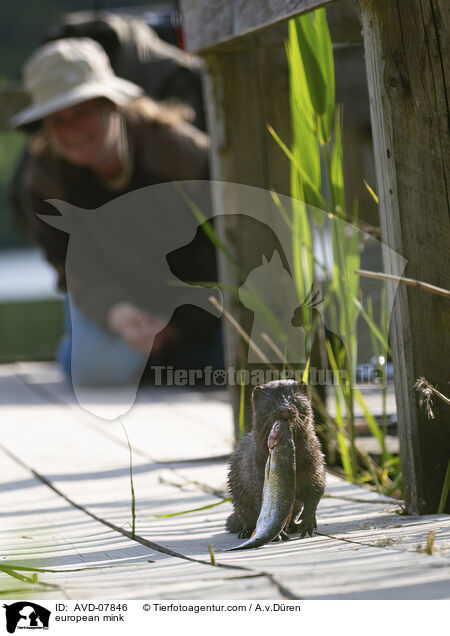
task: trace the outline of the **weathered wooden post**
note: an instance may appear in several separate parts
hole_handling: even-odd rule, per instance
[[[404,275],[446,288],[450,288],[450,233],[449,210],[450,160],[448,87],[450,62],[449,47],[450,4],[444,0],[362,0],[361,5],[369,89],[383,241],[408,260]],[[424,376],[446,395],[450,393],[450,305],[444,298],[400,286],[395,301],[391,325],[403,477],[407,507],[410,512],[432,513],[437,511],[450,451],[450,419],[448,407],[435,401],[435,420],[429,420],[420,404],[413,384],[418,377]],[[446,510],[450,513],[450,498]]]
[[[360,0],[369,90],[383,242],[408,260],[405,275],[448,288],[450,284],[449,164],[450,160],[448,86],[450,5],[444,0]],[[261,97],[262,64],[271,64],[271,55],[264,60],[260,48],[273,25],[319,7],[338,3],[330,0],[267,0],[263,3],[235,0],[225,3],[194,0],[182,0],[189,49],[204,54],[208,64],[213,128],[213,174],[215,178],[274,188],[288,193],[286,182],[270,178],[272,161],[269,142],[261,137],[261,128],[254,123],[269,120],[267,113],[278,113],[275,127],[282,131],[288,120],[287,95],[279,88]],[[435,401],[435,420],[428,420],[419,403],[413,384],[419,376],[424,376],[444,393],[449,393],[450,309],[446,299],[399,287],[392,319],[392,343],[403,471],[407,507],[410,512],[436,513],[450,453],[450,427],[447,407]],[[246,246],[244,237],[238,239],[238,252]],[[236,355],[238,345],[231,342],[232,355]],[[279,81],[274,68],[273,82]],[[450,513],[450,499],[446,509]]]
[[[253,32],[253,21],[266,20],[270,23],[276,17],[269,6],[256,6],[238,2],[233,13],[229,4],[204,2],[200,3],[188,0],[182,3],[188,48],[202,54],[207,66],[206,95],[209,129],[212,139],[212,175],[214,179],[272,189],[282,194],[290,194],[290,164],[267,131],[266,123],[270,123],[284,141],[291,141],[288,71],[284,41],[288,38],[286,23],[272,24],[268,28]],[[270,234],[252,234],[252,226],[231,217],[217,217],[216,229],[231,247],[233,254],[246,272],[259,264],[262,253],[270,254],[273,247]],[[332,22],[336,25],[336,38],[342,42],[362,42],[357,12],[347,2],[344,12],[335,10]],[[247,344],[225,320],[228,365],[240,369],[247,368]],[[234,298],[228,295],[225,299],[226,307],[245,329],[247,333],[251,332],[253,316]],[[222,282],[237,285],[236,273],[228,261],[219,254]],[[240,402],[240,388],[234,388],[231,393],[235,417],[235,437],[239,438],[238,417]],[[245,423],[250,424],[250,401],[251,385],[245,388]],[[312,367],[324,364],[316,345],[313,349]],[[275,228],[283,222],[278,214],[270,218],[270,227]],[[217,209],[227,204],[223,201],[216,201]],[[352,188],[353,192],[361,189],[362,179],[361,183]],[[284,249],[291,250],[290,245],[283,245]],[[245,34],[247,24],[251,33]]]

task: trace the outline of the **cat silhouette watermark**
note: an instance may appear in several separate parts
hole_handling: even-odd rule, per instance
[[[48,629],[51,612],[47,609],[35,603],[28,601],[22,601],[9,604],[4,604],[6,619],[6,628],[9,634],[15,633],[16,629]]]
[[[304,368],[314,335],[306,329],[312,316],[347,349],[348,340],[355,334],[347,332],[336,304],[332,321],[329,309],[321,305],[321,298],[327,298],[331,278],[318,274],[321,290],[310,287],[301,295],[293,275],[295,270],[291,227],[282,220],[272,193],[259,188],[224,182],[193,181],[152,185],[124,195],[95,210],[82,210],[62,201],[49,201],[61,214],[41,216],[45,222],[70,235],[66,259],[66,279],[70,303],[87,309],[93,320],[104,326],[107,309],[115,302],[132,300],[138,307],[149,309],[167,325],[179,306],[192,305],[218,316],[217,306],[223,305],[223,294],[233,294],[254,316],[250,337],[264,357],[257,354],[252,346],[248,350],[249,365],[282,364]],[[201,278],[202,263],[197,264],[200,274],[196,282],[181,279],[169,264],[174,254],[181,261],[196,258],[195,242],[201,232],[212,234],[205,218],[219,225],[223,215],[236,215],[235,227],[246,225],[245,237],[257,245],[262,234],[270,239],[243,272],[239,263],[234,261],[232,238],[219,231],[218,250],[236,269],[237,286],[220,286]],[[75,396],[82,407],[101,417],[113,419],[125,413],[134,403],[138,386],[153,345],[151,340],[132,383],[115,391],[106,411],[83,381],[82,367],[86,365],[86,349],[83,345],[83,334],[74,329],[72,335],[72,382]],[[371,237],[384,257],[389,273],[401,276],[406,265],[403,258]],[[365,289],[361,278],[361,294],[366,300],[384,285],[390,288],[386,312],[390,315],[397,283],[373,283]],[[278,195],[278,204],[286,210],[299,210],[290,197]],[[358,232],[361,243],[365,234],[341,218],[331,220],[350,232]],[[321,215],[323,224],[330,223],[327,212],[314,209],[311,223]],[[95,353],[93,349],[87,363],[95,365]],[[191,369],[177,377],[189,380]],[[217,299],[215,306],[209,301],[211,295]],[[230,376],[228,370],[216,377]],[[193,383],[206,378],[202,377],[193,378]],[[308,206],[303,206],[304,213],[308,215]]]

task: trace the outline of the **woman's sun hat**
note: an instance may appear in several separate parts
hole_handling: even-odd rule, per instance
[[[67,107],[98,97],[104,97],[118,105],[123,105],[141,95],[143,91],[139,86],[115,75],[104,49],[92,38],[66,38],[44,44],[35,51],[24,67],[24,87],[31,97],[31,104],[16,114],[11,120],[12,127],[21,127],[38,121],[49,115]]]

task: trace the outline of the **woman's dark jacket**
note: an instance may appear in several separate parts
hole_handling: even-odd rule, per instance
[[[11,187],[11,196],[17,224],[44,250],[47,260],[57,269],[59,289],[66,289],[66,257],[69,235],[41,220],[37,215],[54,215],[58,213],[54,206],[44,201],[48,199],[62,200],[85,210],[94,210],[125,194],[150,185],[176,181],[208,180],[208,155],[209,141],[206,135],[175,115],[167,115],[149,98],[141,98],[122,108],[129,143],[132,162],[131,176],[126,186],[114,191],[107,187],[88,169],[76,166],[55,155],[41,132],[31,140]],[[104,238],[100,231],[94,235],[83,235],[87,251],[95,250],[95,268],[90,257],[88,271],[74,264],[70,273],[70,293],[83,313],[102,327],[107,328],[107,312],[116,302],[129,301],[150,312],[158,313],[154,298],[146,296],[140,275],[148,266],[148,250],[151,243],[144,233],[136,233],[136,246],[123,250],[119,239],[113,258],[111,252],[111,237]],[[187,282],[217,281],[215,253],[213,246],[200,228],[190,244],[167,255],[167,262],[174,275]],[[182,335],[182,343],[206,342],[217,330],[217,319],[196,306],[186,305],[176,312],[171,321]],[[158,211],[149,209],[147,214],[152,215],[152,242],[158,234]],[[125,203],[123,207],[124,221],[128,214]],[[207,219],[210,215],[209,210],[201,210]],[[69,258],[67,274],[71,265]]]

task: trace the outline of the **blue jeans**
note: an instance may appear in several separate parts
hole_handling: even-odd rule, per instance
[[[66,376],[77,386],[118,386],[131,385],[139,381],[149,358],[148,354],[137,352],[128,345],[119,337],[103,329],[84,315],[76,306],[69,294],[65,300],[65,332],[57,348],[56,358]],[[198,343],[183,347],[174,354],[171,364],[176,368],[186,369],[193,368],[200,369],[210,365],[217,369],[222,369],[224,364],[222,339],[219,327],[216,333],[202,344]]]
[[[65,300],[65,333],[60,342],[57,350],[56,357],[66,376],[78,385],[91,386],[111,386],[132,384],[139,379],[145,367],[148,356],[131,348],[119,337],[103,329],[84,315],[77,307],[69,295]]]

